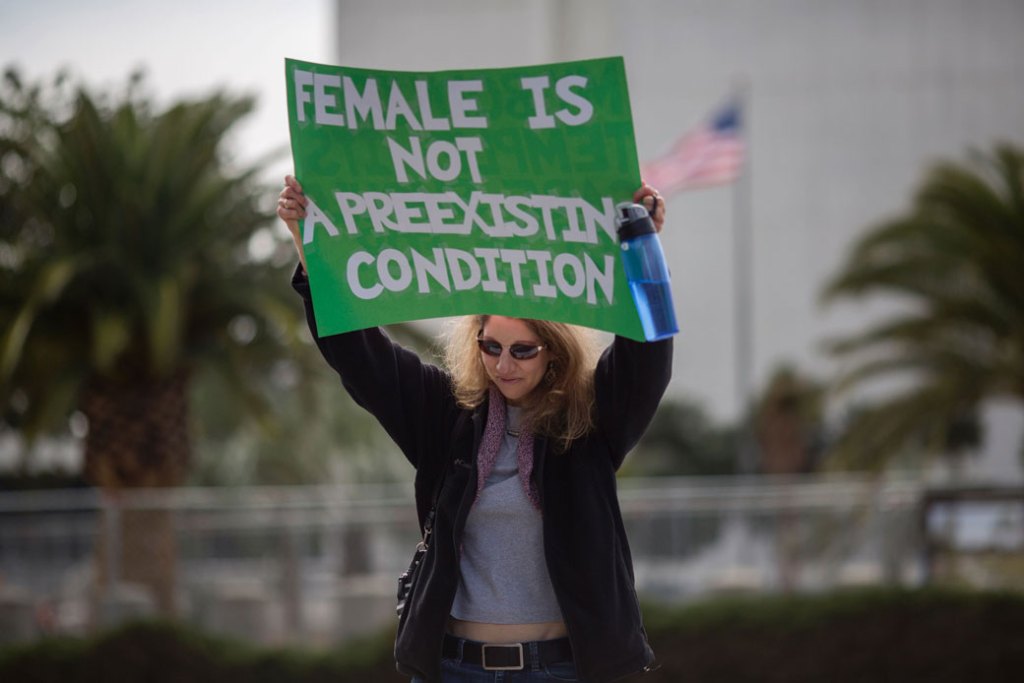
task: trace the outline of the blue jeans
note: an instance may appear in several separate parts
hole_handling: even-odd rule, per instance
[[[442,683],[537,683],[568,682],[577,681],[575,665],[571,662],[546,665],[535,671],[528,669],[517,671],[485,671],[481,666],[446,659],[442,661]],[[411,683],[424,683],[423,679],[414,678]]]

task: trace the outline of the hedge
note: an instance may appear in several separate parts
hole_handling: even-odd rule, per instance
[[[661,668],[638,679],[644,683],[723,681],[735,682],[866,681],[926,681],[933,683],[960,681],[1020,681],[1024,675],[1024,598],[1019,594],[930,591],[871,590],[804,597],[752,597],[710,601],[685,608],[647,607],[645,613],[649,635]],[[391,655],[391,631],[329,652],[306,649],[266,649],[214,637],[177,624],[150,622],[132,624],[90,639],[52,638],[0,651],[0,681],[24,683],[310,683],[398,682],[407,680],[395,672]]]

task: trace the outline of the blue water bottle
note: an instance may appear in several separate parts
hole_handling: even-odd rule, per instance
[[[646,341],[654,341],[669,338],[678,332],[670,285],[670,278],[662,247],[652,219],[646,208],[638,204],[625,202],[616,205],[616,224],[622,259],[630,289],[639,315]]]

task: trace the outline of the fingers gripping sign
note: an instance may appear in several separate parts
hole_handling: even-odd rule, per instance
[[[279,195],[277,206],[277,214],[286,224],[293,238],[304,270],[306,266],[299,221],[306,217],[306,206],[308,201],[303,192],[300,184],[292,175],[286,175],[284,186]]]
[[[666,214],[665,203],[658,190],[649,185],[643,181],[641,187],[634,194],[633,201],[642,204],[649,212],[655,225],[656,230],[660,232],[663,228]]]

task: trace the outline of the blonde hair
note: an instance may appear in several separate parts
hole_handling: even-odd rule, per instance
[[[530,396],[530,401],[523,406],[523,419],[531,422],[534,432],[557,440],[560,449],[565,450],[572,441],[588,433],[593,425],[594,371],[599,353],[594,336],[587,329],[563,323],[529,319],[521,319],[538,338],[548,352],[549,364],[541,383]],[[472,409],[484,404],[492,385],[485,368],[476,340],[490,316],[475,315],[458,318],[448,330],[445,351],[446,365],[453,381],[455,397],[461,406]]]

